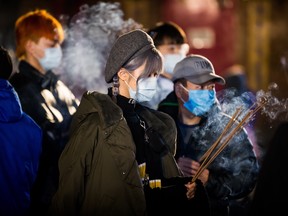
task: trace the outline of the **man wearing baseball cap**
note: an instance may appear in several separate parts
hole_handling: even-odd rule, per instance
[[[190,55],[185,58],[176,64],[173,73],[174,91],[167,96],[159,105],[158,110],[168,113],[174,120],[178,128],[177,147],[175,158],[180,168],[186,176],[194,176],[203,161],[202,157],[209,148],[218,138],[231,118],[231,117],[222,111],[216,96],[215,84],[225,85],[224,78],[216,74],[213,66],[209,59],[200,55]],[[258,172],[258,165],[252,144],[249,139],[245,130],[243,128],[238,134],[233,137],[229,144],[198,177],[202,182],[206,189],[210,199],[211,211],[213,216],[220,215],[222,216],[229,215],[229,208],[232,202],[241,198],[248,196],[253,189],[255,185]]]

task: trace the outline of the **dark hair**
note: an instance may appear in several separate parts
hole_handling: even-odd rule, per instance
[[[13,70],[13,66],[11,57],[8,51],[1,46],[0,47],[0,78],[8,80],[11,75]]]
[[[157,49],[156,48],[152,48],[138,55],[134,58],[133,58],[123,65],[123,69],[124,68],[128,71],[133,71],[140,67],[143,63],[148,62],[148,64],[146,64],[144,72],[139,76],[139,78],[143,77],[147,77],[154,73],[155,74],[159,75],[161,72],[163,68],[163,64],[161,55]]]
[[[155,27],[147,31],[147,32],[152,38],[156,47],[161,45],[168,44],[182,44],[187,43],[187,39],[186,35],[184,31],[180,26],[175,23],[171,22],[158,22]]]

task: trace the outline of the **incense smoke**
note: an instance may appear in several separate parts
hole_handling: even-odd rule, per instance
[[[262,90],[257,92],[257,98],[259,99],[263,97],[267,98],[267,103],[263,108],[261,111],[261,114],[263,114],[267,116],[269,121],[271,122],[272,121],[280,118],[281,116],[281,120],[287,121],[288,119],[288,100],[287,98],[283,99],[278,99],[278,98],[274,96],[273,92],[278,90],[278,85],[275,83],[271,83],[268,89],[269,91],[266,92]]]
[[[114,42],[118,36],[133,29],[142,28],[142,26],[131,19],[123,20],[123,12],[120,8],[120,3],[108,3],[100,2],[94,5],[90,6],[86,4],[81,6],[78,13],[73,16],[67,26],[66,33],[66,39],[63,45],[63,56],[62,63],[56,72],[61,75],[61,78],[79,99],[86,90],[95,90],[103,93],[107,93],[108,84],[106,84],[103,73],[109,52]],[[67,20],[67,16],[63,18]]]
[[[220,94],[222,99],[219,99],[221,106],[222,110],[227,114],[231,115],[235,112],[237,108],[241,108],[246,111],[240,116],[240,119],[251,109],[253,104],[259,104],[263,102],[263,98],[265,101],[265,105],[259,111],[260,114],[263,115],[271,122],[278,119],[284,120],[288,121],[288,99],[280,99],[275,96],[276,91],[278,91],[278,85],[275,83],[271,83],[268,87],[268,91],[260,90],[255,93],[250,92],[246,92],[239,96],[235,96],[235,92],[232,90],[222,90]],[[253,119],[255,121],[255,115]]]
[[[241,96],[236,96],[236,92],[235,89],[226,89],[219,91],[217,95],[222,112],[231,116],[235,113],[237,109],[242,110],[240,114],[236,119],[238,123],[240,122],[251,112],[253,113],[243,125],[246,130],[250,139],[254,134],[254,124],[256,119],[258,115],[262,115],[266,118],[271,122],[275,120],[281,120],[288,121],[288,98],[280,100],[275,95],[278,90],[278,85],[275,83],[271,83],[268,87],[268,91],[261,90],[255,93],[250,92],[246,92],[240,95]],[[206,133],[211,133],[211,128],[213,128],[216,134],[221,134],[227,123],[222,121],[221,114],[220,116],[215,113],[211,113],[207,126],[203,129],[202,134],[196,135],[204,137]],[[243,151],[241,143],[242,143],[244,138],[245,138],[244,133],[239,133],[234,135],[232,140],[229,145],[233,144],[232,149],[240,151]],[[252,141],[257,158],[261,158],[262,154],[260,147],[259,149],[257,138]],[[225,166],[227,159],[223,155],[218,158],[218,162]],[[200,144],[206,146],[207,148],[212,144],[200,141]],[[234,158],[237,158],[236,154]],[[217,127],[213,126],[217,125]],[[235,167],[235,171],[237,170]]]

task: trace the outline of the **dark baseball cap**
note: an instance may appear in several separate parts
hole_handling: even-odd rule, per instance
[[[210,81],[223,85],[225,84],[225,79],[222,77],[216,74],[213,66],[211,62],[206,57],[199,55],[192,54],[185,57],[184,59],[177,63],[173,71],[173,75],[172,79],[173,83],[179,79],[183,78],[195,84],[199,85],[207,82]]]

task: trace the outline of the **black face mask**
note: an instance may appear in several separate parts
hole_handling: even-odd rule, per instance
[[[226,78],[225,77],[226,83],[226,88],[234,88],[236,91],[235,96],[238,96],[245,92],[249,91],[248,90],[246,76],[244,74],[240,74],[238,75],[230,76]]]

